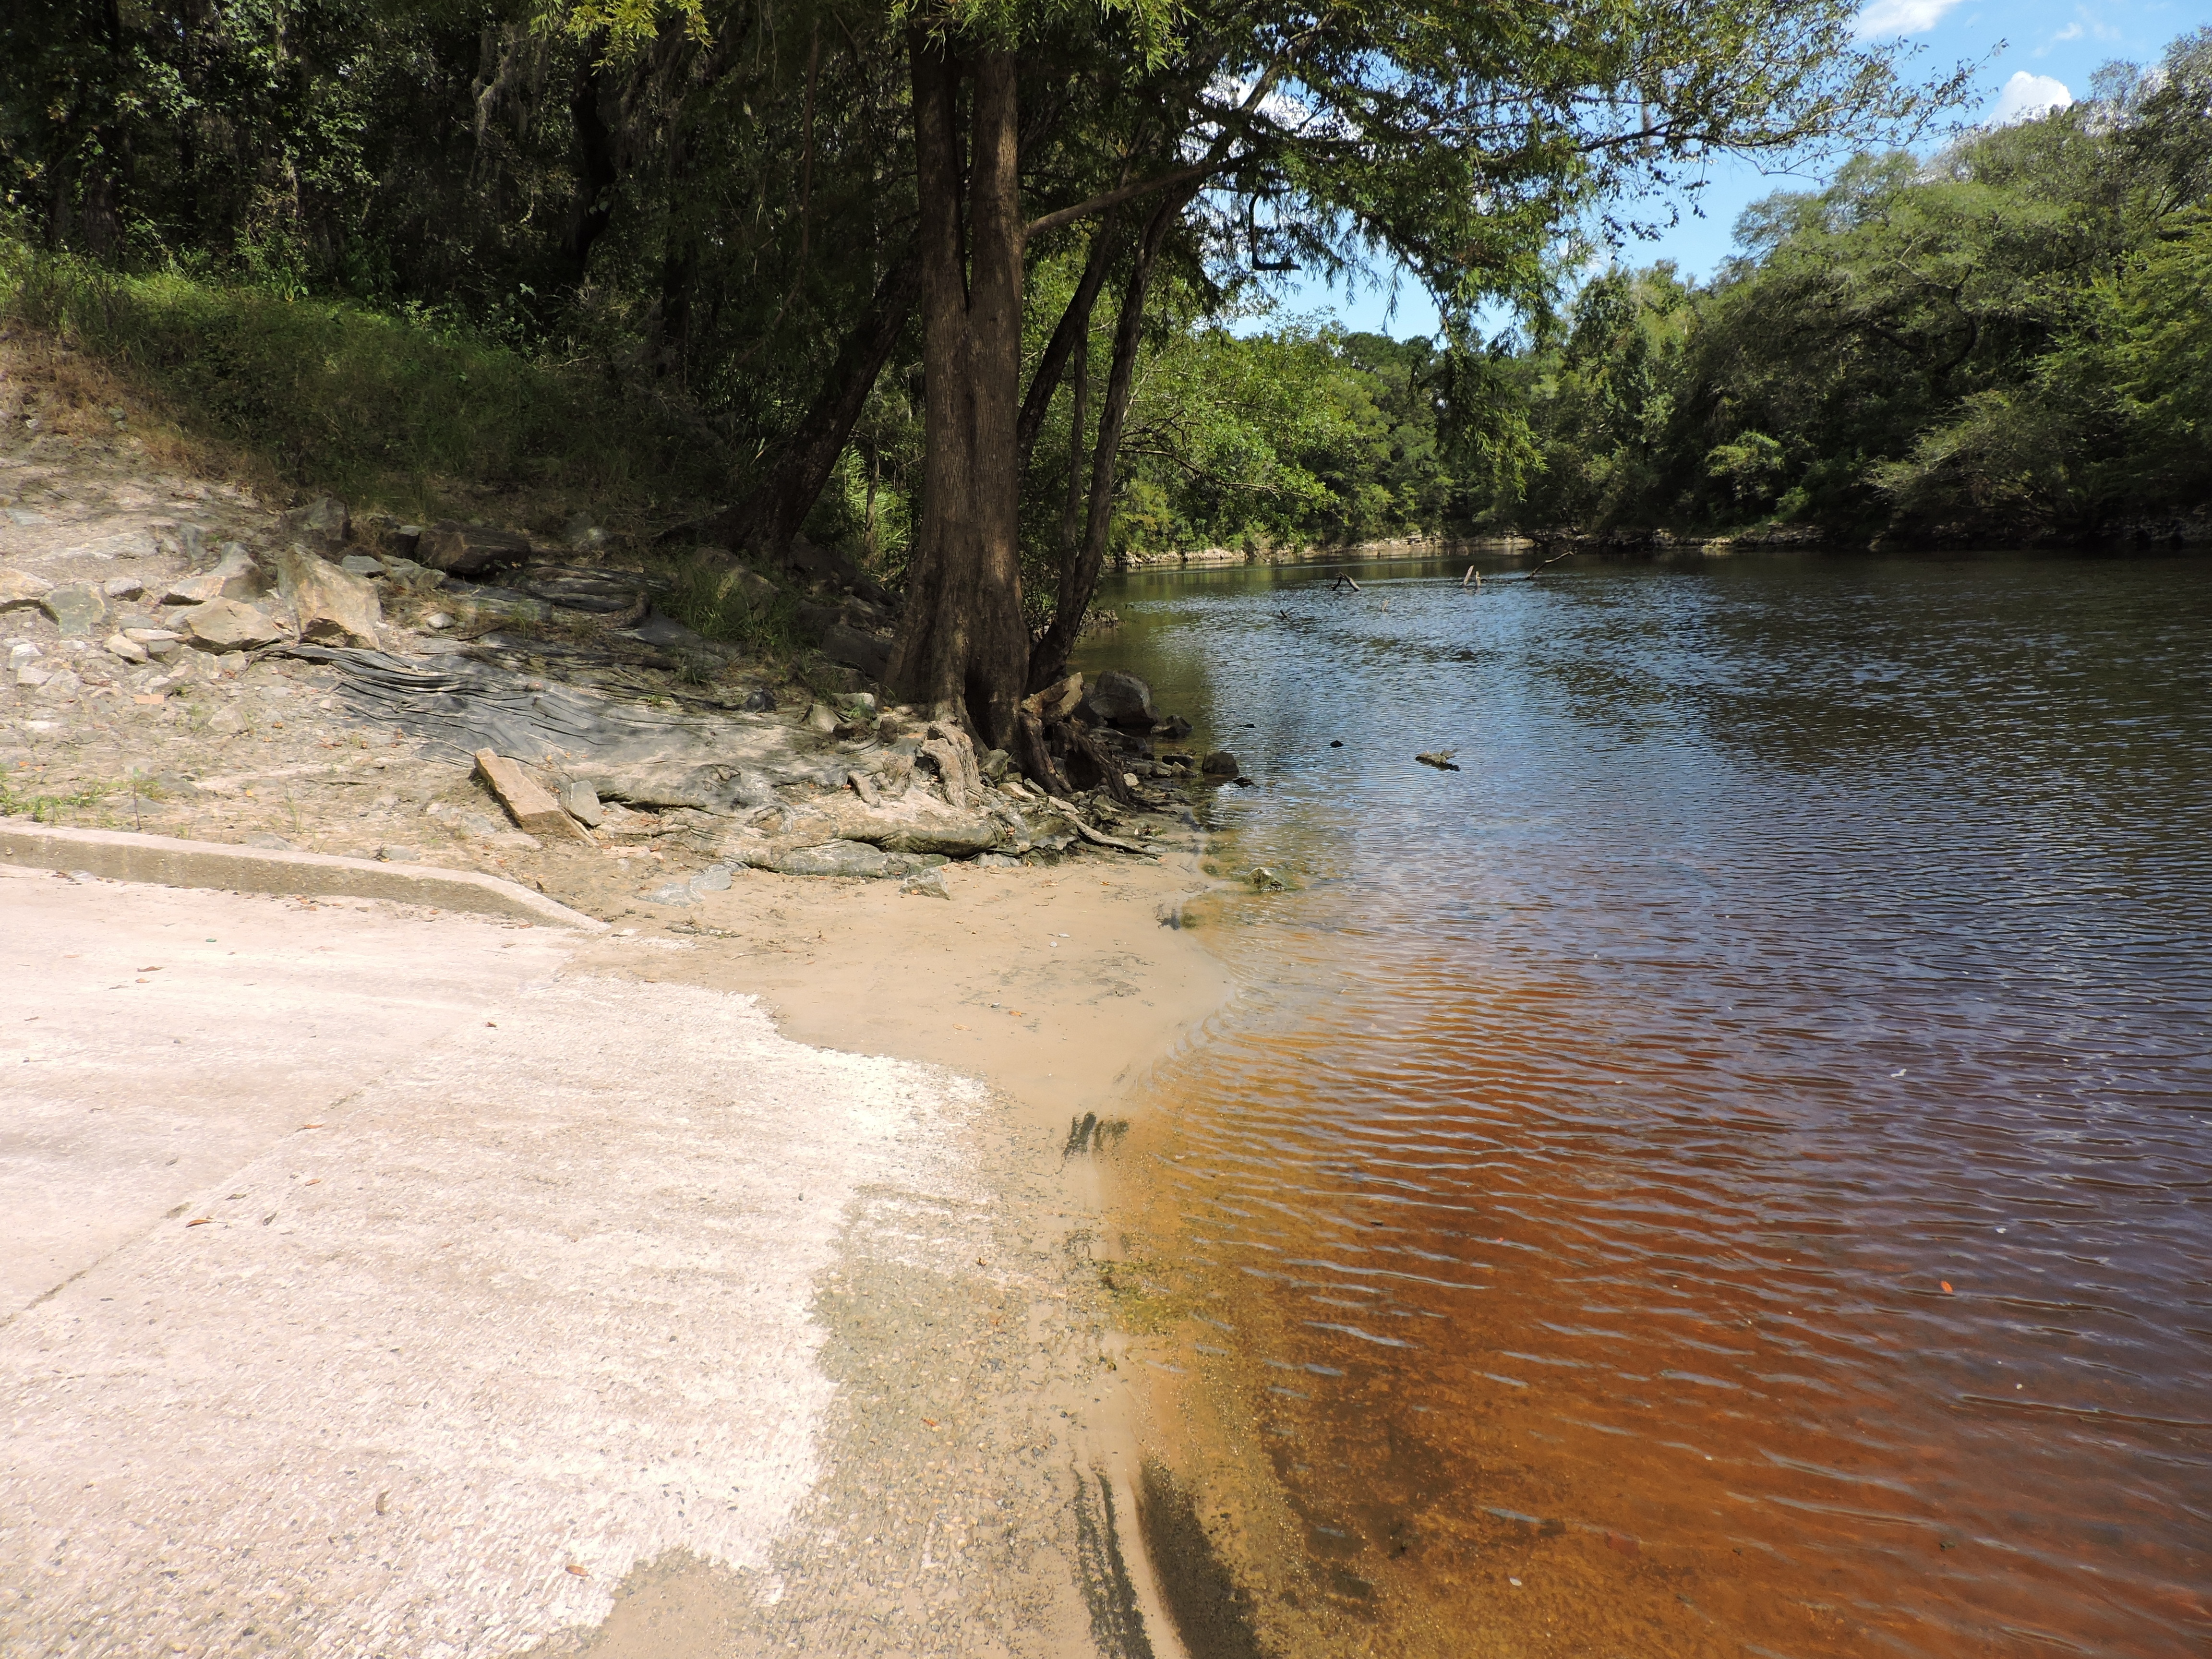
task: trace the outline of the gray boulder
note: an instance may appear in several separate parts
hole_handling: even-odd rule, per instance
[[[833,623],[822,631],[820,649],[832,662],[857,670],[879,684],[888,672],[891,647],[890,642],[853,628],[842,622]]]
[[[994,848],[1000,838],[1000,827],[994,819],[978,814],[936,817],[890,829],[881,834],[880,844],[890,852],[920,854],[938,854],[957,857],[971,855]]]
[[[781,592],[774,583],[751,569],[740,566],[725,576],[718,588],[719,596],[726,603],[734,601],[747,616],[765,615],[775,604]]]
[[[92,637],[100,632],[107,617],[106,603],[99,586],[89,583],[73,583],[52,587],[40,597],[39,605],[55,623],[64,637]]]
[[[1211,778],[1234,778],[1240,775],[1241,769],[1235,757],[1227,750],[1215,750],[1206,756],[1201,764],[1200,769],[1203,775]]]
[[[1107,670],[1091,684],[1084,705],[1096,721],[1127,729],[1149,731],[1156,720],[1151,688],[1142,678],[1121,670]]]

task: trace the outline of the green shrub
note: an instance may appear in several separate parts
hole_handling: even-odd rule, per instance
[[[175,270],[123,274],[0,234],[0,316],[52,333],[147,386],[189,434],[240,447],[270,461],[285,481],[415,516],[436,516],[441,503],[491,492],[531,494],[551,511],[557,501],[591,502],[602,515],[668,516],[681,504],[714,498],[727,487],[725,459],[680,410],[626,393],[580,365],[533,358],[429,314],[380,312],[354,304],[202,280]]]

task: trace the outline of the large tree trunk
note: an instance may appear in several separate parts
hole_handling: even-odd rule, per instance
[[[601,29],[588,38],[572,80],[569,106],[576,139],[578,179],[560,250],[572,284],[583,283],[592,246],[611,223],[621,173],[616,135],[605,116],[611,76],[604,66],[605,33]]]
[[[959,709],[985,744],[1003,748],[1012,740],[1029,656],[1019,589],[1018,422],[1020,382],[1024,227],[1020,210],[1015,58],[994,51],[963,57],[917,29],[908,36],[916,141],[926,387],[922,500],[902,629],[886,679],[903,699]],[[965,190],[958,92],[963,76],[970,83]]]
[[[1119,447],[1132,391],[1150,277],[1167,235],[1190,199],[1190,192],[1178,191],[1156,208],[1138,243],[1126,282],[1091,466],[1086,522],[1081,541],[1067,538],[1052,621],[1031,650],[1024,684],[1032,692],[1061,678],[1102,571],[1107,545]]]

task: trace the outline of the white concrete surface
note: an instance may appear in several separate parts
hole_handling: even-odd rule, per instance
[[[947,1188],[936,1147],[972,1101],[933,1072],[786,1042],[748,999],[690,986],[559,976],[563,939],[476,921],[301,909],[283,901],[8,875],[0,886],[0,1200],[14,1237],[0,1316],[0,1651],[13,1656],[141,1654],[492,1655],[603,1620],[622,1576],[670,1550],[758,1571],[817,1476],[828,1382],[811,1304],[845,1221],[882,1182]]]

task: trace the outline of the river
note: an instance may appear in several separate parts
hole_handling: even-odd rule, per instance
[[[1178,1427],[1169,1454],[1249,1598],[1228,1650],[1432,1655],[2203,1655],[2212,1638],[2212,562],[1990,553],[1909,556],[1779,555],[1516,568],[1358,562],[1355,593],[1328,566],[1237,567],[1116,578],[1099,599],[1122,618],[1080,665],[1132,668],[1247,773],[1206,803],[1219,872],[1243,882],[1197,908],[1242,988],[1192,1048],[1163,1072],[1121,1158],[1140,1350]]]

